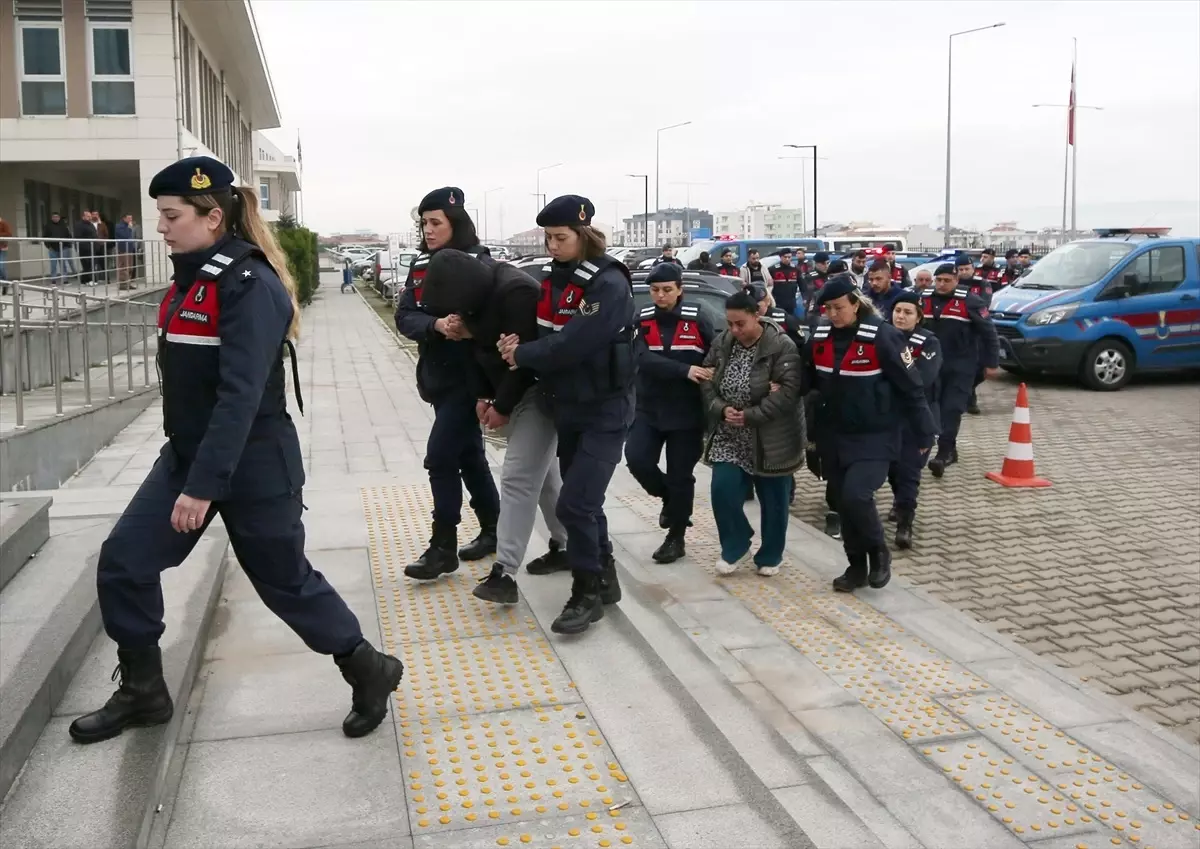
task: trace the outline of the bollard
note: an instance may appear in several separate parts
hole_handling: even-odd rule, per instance
[[[14,330],[13,343],[15,359],[14,368],[14,376],[16,408],[16,429],[24,429],[24,405],[23,401],[24,365],[24,352],[23,337],[21,325],[20,292],[21,285],[19,281],[12,281],[12,290]]]
[[[124,312],[124,319],[123,323],[125,331],[126,354],[127,370],[127,392],[131,394],[134,392],[133,379],[133,364],[132,343],[131,324],[129,318],[129,305],[127,301],[123,306]]]
[[[84,292],[80,292],[79,296],[81,320],[83,365],[83,377],[85,397],[85,408],[93,407],[90,372],[90,333],[88,320],[87,297]]]
[[[106,345],[107,366],[108,384],[108,398],[111,400],[115,398],[115,385],[112,340],[112,331],[110,307],[110,301],[106,298],[104,302],[105,335]]]
[[[55,389],[56,418],[64,416],[63,407],[62,378],[61,369],[61,347],[59,317],[59,293],[57,287],[51,291],[51,319],[50,338],[51,374]]]

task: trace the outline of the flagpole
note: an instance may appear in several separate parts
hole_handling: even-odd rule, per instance
[[[1077,123],[1074,114],[1078,104],[1077,91],[1077,38],[1073,38],[1072,88],[1071,105],[1072,137],[1072,175],[1071,198],[1071,234],[1075,235],[1077,223],[1077,154],[1078,150],[1077,137]]]
[[[1063,243],[1067,242],[1068,201],[1070,166],[1070,162],[1072,146],[1070,140],[1070,129],[1071,115],[1068,109],[1068,140],[1065,146],[1064,157],[1064,176],[1063,193],[1062,216],[1062,225],[1061,230]]]

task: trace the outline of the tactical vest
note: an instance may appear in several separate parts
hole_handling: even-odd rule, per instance
[[[832,325],[826,324],[818,326],[814,332],[813,359],[814,365],[818,371],[827,374],[840,374],[848,377],[867,378],[880,376],[882,372],[875,346],[875,338],[879,325],[862,321],[854,338],[843,357],[839,368],[835,368],[834,355],[834,344],[831,337]]]
[[[662,353],[683,352],[698,354],[702,358],[705,352],[703,339],[700,330],[698,306],[684,303],[680,308],[671,339],[666,342],[655,314],[657,309],[652,305],[647,306],[642,309],[639,316],[640,333],[645,340],[649,350]]]
[[[971,279],[966,287],[968,292],[982,299],[987,302],[993,293],[993,289],[990,281],[986,279],[976,276]]]
[[[958,321],[971,322],[966,300],[970,290],[964,286],[958,286],[944,306],[940,315],[935,314],[933,309],[932,296],[927,294],[923,298],[923,316],[925,320],[949,319]]]
[[[418,255],[413,261],[410,272],[409,285],[412,287],[416,306],[421,309],[422,306],[423,282],[428,270],[428,266],[432,256],[429,252],[425,252]]]
[[[883,373],[875,338],[881,327],[877,323],[863,321],[859,326],[839,363],[835,363],[835,342],[832,336],[832,326],[826,323],[819,325],[813,332],[812,358],[815,369],[824,379],[819,381],[820,394],[818,415],[821,426],[832,427],[834,433],[858,434],[883,432],[896,428],[898,423],[892,411],[892,389]]]
[[[771,275],[774,283],[791,283],[798,281],[798,271],[793,267],[780,265],[772,269]]]
[[[733,265],[719,264],[717,267],[718,275],[730,277],[740,277],[740,271],[737,266]]]
[[[894,282],[903,282],[903,267],[898,263],[893,262],[891,265],[891,280]]]

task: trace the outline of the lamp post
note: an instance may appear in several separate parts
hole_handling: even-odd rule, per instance
[[[655,164],[656,196],[656,212],[660,210],[659,187],[659,158],[661,133],[668,130],[690,125],[692,121],[687,121],[679,123],[656,129],[656,159]]]
[[[627,174],[626,177],[639,178],[644,181],[644,240],[643,247],[649,247],[649,230],[648,207],[648,175],[642,174]]]
[[[493,192],[502,190],[505,187],[501,186],[486,190],[483,197],[483,212],[484,216],[483,221],[483,240],[487,242],[488,219],[487,204],[488,195]]]
[[[808,145],[786,144],[783,147],[795,149],[811,149],[813,153],[812,157],[813,163],[814,178],[813,183],[813,198],[814,214],[812,230],[812,237],[817,239],[819,223],[818,214],[818,170],[817,161],[819,158],[817,145]]]
[[[952,55],[953,38],[957,36],[1005,26],[1004,21],[990,25],[951,33],[948,38],[947,114],[946,149],[945,204],[943,221],[944,237],[943,247],[949,248],[950,244],[951,171],[951,118],[952,96]]]
[[[542,197],[540,190],[540,174],[544,171],[559,167],[563,164],[562,162],[540,167],[536,171],[536,185],[535,196]],[[542,207],[539,205],[537,212],[540,212]]]
[[[801,227],[801,232],[806,232],[807,228],[806,224],[807,206],[806,193],[807,195],[806,178],[805,168],[801,168],[802,186]],[[795,159],[814,162],[814,178],[815,172],[816,158],[807,156],[778,156],[779,160]],[[814,222],[813,235],[815,239],[818,225],[816,218],[816,213],[814,209]],[[819,157],[823,161],[827,160],[827,157]]]

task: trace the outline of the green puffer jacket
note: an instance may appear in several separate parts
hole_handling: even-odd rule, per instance
[[[790,475],[804,463],[805,429],[804,412],[799,393],[801,381],[800,356],[793,342],[769,319],[760,319],[763,329],[750,375],[752,404],[744,409],[746,424],[753,432],[755,474],[768,477]],[[708,426],[704,456],[707,463],[713,431],[723,418],[727,404],[718,391],[734,345],[739,344],[727,330],[715,339],[703,363],[704,368],[715,368],[712,379],[701,384]],[[779,385],[778,392],[770,392],[771,382]]]

